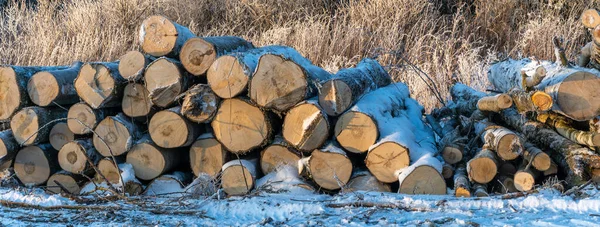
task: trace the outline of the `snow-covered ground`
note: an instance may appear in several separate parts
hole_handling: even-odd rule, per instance
[[[539,193],[512,199],[503,199],[499,197],[479,198],[455,198],[451,196],[411,196],[392,193],[354,192],[334,196],[305,193],[295,194],[273,194],[259,193],[254,196],[230,198],[205,198],[173,197],[147,198],[142,201],[120,202],[107,201],[101,205],[83,205],[86,209],[74,209],[78,203],[56,195],[48,195],[39,189],[26,192],[9,189],[0,189],[0,199],[1,203],[0,222],[7,226],[35,225],[130,226],[150,225],[169,226],[286,226],[403,226],[407,225],[446,226],[600,226],[600,192],[590,186],[585,193],[574,198],[570,196],[562,196],[557,191],[543,190]],[[6,201],[12,201],[42,206],[45,208],[10,207],[6,205]],[[58,205],[69,209],[55,209]]]

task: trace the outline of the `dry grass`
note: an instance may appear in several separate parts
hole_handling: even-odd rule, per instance
[[[578,17],[585,8],[599,7],[600,3],[563,0],[498,0],[494,1],[478,0],[248,0],[43,0],[34,8],[12,0],[0,15],[0,62],[5,64],[36,65],[68,64],[74,60],[93,61],[112,61],[128,50],[137,48],[137,28],[143,18],[155,14],[162,14],[186,26],[201,36],[220,35],[237,35],[252,41],[257,45],[282,44],[294,47],[315,63],[331,71],[350,66],[364,57],[376,57],[387,66],[396,80],[406,82],[411,88],[414,96],[428,108],[438,105],[432,93],[409,63],[414,64],[429,75],[445,95],[452,78],[480,88],[487,86],[486,67],[495,60],[506,57],[535,56],[541,59],[551,59],[553,55],[551,38],[558,35],[568,41],[566,50],[570,59],[574,61],[581,45],[590,40]]]

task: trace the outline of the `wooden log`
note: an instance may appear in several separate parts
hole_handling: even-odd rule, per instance
[[[280,46],[275,48],[282,49],[276,54],[264,54],[258,59],[258,63],[249,84],[249,96],[258,106],[282,113],[300,102],[316,95],[317,93],[317,85],[331,77],[328,72],[314,65],[295,50],[289,47]]]
[[[0,131],[0,170],[4,170],[10,167],[15,157],[20,149],[19,145],[12,134],[12,130],[8,130]]]
[[[124,114],[130,117],[138,119],[143,118],[143,120],[148,121],[153,115],[156,109],[150,98],[149,93],[145,86],[141,84],[137,83],[129,83],[125,88],[121,106]]]
[[[333,78],[322,83],[319,95],[319,103],[328,115],[333,116],[338,116],[344,112],[358,101],[360,97],[369,92],[388,85],[393,82],[392,81],[391,77],[377,61],[373,59],[365,58],[358,63],[354,68],[343,69],[337,72],[333,77]]]
[[[151,181],[146,188],[143,194],[149,196],[181,196],[187,192],[184,189],[187,184],[192,181],[192,176],[190,173],[186,173],[178,171],[163,175]]]
[[[452,165],[445,163],[442,166],[442,171],[441,173],[444,179],[448,179],[453,178],[455,169],[454,168]]]
[[[513,160],[519,157],[523,152],[523,148],[521,140],[515,133],[505,128],[486,121],[475,123],[475,133],[480,136],[481,141],[497,154],[499,158],[505,161]]]
[[[79,102],[79,98],[74,88],[74,82],[84,62],[75,62],[70,68],[44,71],[37,72],[30,78],[27,84],[27,91],[32,102],[39,106],[68,105]]]
[[[142,137],[142,131],[138,125],[127,119],[122,113],[115,116],[110,116],[101,121],[96,128],[93,138],[93,142],[94,146],[99,153],[105,157],[118,156],[123,154],[132,148],[135,142]]]
[[[304,194],[311,195],[316,191],[314,187],[310,184],[304,181],[298,174],[295,167],[288,165],[284,165],[274,171],[267,174],[256,181],[256,191],[270,193],[282,193],[300,195]]]
[[[118,72],[118,62],[96,62],[94,63],[87,63],[83,65],[77,77],[74,82],[75,88],[79,97],[91,107],[95,109],[119,106],[124,89],[127,84],[127,80],[123,79]]]
[[[58,161],[61,168],[66,171],[77,174],[93,175],[95,172],[92,165],[97,165],[99,161],[103,158],[101,154],[99,154],[93,146],[91,139],[87,139],[83,140],[75,140],[70,142],[66,144],[59,150],[58,157]]]
[[[547,176],[557,175],[558,173],[558,165],[554,162],[552,161],[550,166],[551,167],[547,169],[547,170],[543,172],[544,176],[549,177]]]
[[[196,84],[186,91],[186,93],[183,99],[183,103],[181,105],[181,114],[191,121],[197,123],[207,123],[212,121],[217,112],[221,99],[211,90],[209,85],[203,84]]]
[[[181,106],[171,108],[161,111],[155,114],[150,121],[148,126],[150,135],[152,139],[158,146],[166,148],[173,148],[189,146],[193,143],[199,135],[203,133],[202,128],[198,125],[191,122],[181,114]]]
[[[217,58],[232,52],[243,52],[254,48],[253,44],[239,37],[231,36],[215,36],[213,37],[196,37],[188,39],[182,47],[179,59],[186,70],[193,75],[198,76],[206,73],[209,68]]]
[[[298,162],[301,157],[301,153],[293,148],[290,147],[281,137],[277,136],[270,145],[265,148],[261,153],[260,163],[262,172],[266,175],[279,169],[283,166],[289,165],[296,169],[298,168]]]
[[[26,107],[17,112],[12,118],[10,123],[13,134],[16,140],[20,145],[25,146],[43,143],[48,141],[49,139],[50,132],[53,126],[60,122],[54,120],[68,117],[67,116],[67,111],[57,108],[28,107]]]
[[[94,109],[85,103],[78,103],[70,107],[67,116],[67,125],[69,130],[75,134],[80,135],[84,135],[92,133],[92,131],[98,124],[102,120],[109,116],[116,115],[118,112],[118,110],[113,108]]]
[[[441,155],[445,163],[452,165],[457,163],[463,160],[464,153],[466,141],[464,141],[467,137],[461,137],[459,128],[455,126],[458,126],[458,122],[454,120],[450,120],[446,122],[446,123],[441,133],[443,135],[440,141],[441,146]]]
[[[289,144],[297,149],[305,152],[309,152],[322,146],[329,136],[330,128],[329,120],[326,113],[324,111],[319,105],[316,99],[311,99],[306,101],[301,102],[289,110],[285,116],[283,124],[282,133],[283,137]]]
[[[450,92],[453,102],[449,108],[455,110],[456,113],[469,117],[474,111],[478,109],[477,104],[478,100],[488,95],[487,94],[479,91],[477,91],[470,87],[464,84],[456,83],[451,87]]]
[[[485,184],[474,183],[472,186],[472,194],[476,197],[488,197],[489,195],[487,189],[487,185]]]
[[[482,111],[485,111],[498,112],[501,110],[509,108],[512,106],[513,102],[512,98],[509,95],[505,94],[496,94],[498,95],[491,96],[487,96],[480,98],[477,102],[477,108]]]
[[[51,176],[48,180],[46,186],[47,186],[47,190],[53,193],[59,194],[64,193],[71,195],[78,195],[82,187],[88,180],[81,175],[68,172],[63,170],[56,173]]]
[[[530,143],[525,143],[524,146],[525,150],[524,148],[523,158],[538,171],[545,171],[550,168],[551,164],[551,160],[550,156],[541,150]]]
[[[218,111],[211,124],[215,137],[223,145],[231,152],[235,154],[243,154],[253,149],[261,147],[267,144],[273,134],[274,128],[278,125],[273,123],[275,117],[262,110],[249,100],[241,98],[223,100],[220,105]]]
[[[455,197],[470,197],[471,195],[470,189],[471,189],[470,183],[468,178],[467,175],[466,168],[464,164],[459,164],[455,170],[454,177],[454,185]]]
[[[551,96],[546,93],[542,91],[537,91],[525,92],[521,90],[515,89],[511,89],[508,93],[512,99],[515,107],[521,113],[543,111],[547,111],[551,109],[553,103]]]
[[[415,161],[408,167],[403,170],[398,177],[399,181],[399,186],[398,193],[407,194],[423,194],[442,195],[446,194],[446,183],[441,174],[442,168],[442,164],[435,158],[429,155],[425,155]]]
[[[136,177],[142,180],[151,180],[171,171],[183,163],[181,157],[186,154],[180,151],[181,150],[163,148],[155,144],[151,139],[149,135],[146,135],[136,142],[136,143],[126,155],[126,162],[132,165],[135,173]]]
[[[165,108],[174,103],[177,97],[188,89],[193,83],[191,76],[185,71],[181,65],[181,63],[173,59],[162,57],[148,64],[144,74],[145,86],[149,94],[150,99],[154,105]]]
[[[49,136],[49,141],[52,146],[55,150],[59,150],[66,144],[74,140],[76,135],[72,132],[71,132],[67,125],[67,123],[62,122],[58,122],[60,123],[55,124],[50,131]]]
[[[42,144],[38,145],[25,147],[18,152],[15,158],[14,166],[14,170],[18,179],[27,187],[37,186],[46,183],[50,176],[60,170],[57,158],[57,151],[53,149],[50,144]]]
[[[572,127],[570,121],[564,117],[556,114],[537,114],[537,120],[555,129],[557,133],[570,140],[576,143],[592,147],[596,147],[600,146],[600,133],[584,131],[578,130]]]
[[[371,174],[367,171],[362,170],[360,171],[356,171],[353,173],[351,178],[347,184],[344,190],[346,192],[366,191],[377,192],[391,192],[391,187],[387,184],[383,183],[379,181]]]
[[[248,160],[238,159],[236,160],[232,160],[226,163],[222,168],[221,183],[222,181],[222,188],[228,195],[233,196],[237,196],[244,195],[248,193],[254,188],[256,180],[258,176],[258,159]]]
[[[106,158],[99,161],[97,168],[108,181],[105,183],[111,184],[115,187],[121,190],[130,195],[138,195],[142,193],[144,189],[143,185],[136,179],[133,172],[133,168],[130,164],[126,163],[115,165],[111,158]],[[99,182],[103,182],[103,178],[97,175],[96,178]],[[116,162],[122,162],[122,159],[120,159]]]
[[[31,77],[38,72],[64,69],[70,66],[52,66],[48,67],[44,66],[38,66],[22,67],[16,66],[0,65],[0,121],[8,120],[15,112],[25,107],[33,104],[28,95],[27,84]]]
[[[196,140],[191,146],[189,151],[189,155],[190,165],[194,175],[198,177],[202,174],[206,174],[212,178],[216,178],[221,171],[222,166],[229,161],[229,154],[223,145],[216,140],[212,133],[208,132],[199,136]]]
[[[136,82],[142,80],[146,67],[153,61],[157,59],[152,56],[143,54],[143,53],[133,50],[135,51],[129,51],[124,55],[120,57],[119,62],[118,70],[120,75],[125,79],[132,82]]]
[[[144,52],[156,57],[164,56],[175,57],[179,56],[182,48],[186,41],[191,38],[196,37],[189,29],[170,20],[163,16],[155,15],[147,18],[141,23],[139,34],[139,39],[141,47]]]
[[[518,191],[515,186],[514,181],[512,176],[503,175],[499,175],[496,180],[497,184],[496,188],[498,192],[504,194],[516,192]]]
[[[584,11],[581,16],[581,21],[585,28],[592,29],[600,25],[600,16],[599,12],[595,9],[588,9]]]
[[[578,66],[583,67],[588,67],[591,63],[591,59],[592,51],[594,43],[593,41],[589,42],[585,45],[585,46],[581,48],[581,53],[578,58]]]
[[[527,162],[523,162],[514,177],[514,184],[515,188],[519,191],[527,191],[532,190],[535,184],[535,180],[539,174],[537,171],[532,168],[530,168]]]
[[[314,182],[322,188],[328,190],[335,190],[344,187],[350,179],[353,167],[351,161],[343,150],[330,142],[322,147],[313,151],[306,164]]]
[[[479,151],[472,159],[467,162],[467,169],[468,175],[470,180],[474,182],[484,184],[488,183],[493,180],[497,173],[498,169],[498,162],[496,158],[496,154],[492,151],[488,149],[484,148]]]

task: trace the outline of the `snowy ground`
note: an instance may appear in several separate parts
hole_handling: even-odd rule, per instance
[[[7,226],[36,225],[111,226],[139,226],[143,225],[176,226],[283,226],[373,226],[380,225],[393,226],[416,225],[433,226],[437,225],[450,226],[600,226],[600,192],[590,187],[583,195],[579,195],[577,199],[569,196],[562,196],[557,192],[546,190],[524,197],[509,199],[503,199],[499,197],[458,199],[451,196],[412,196],[390,193],[375,193],[357,192],[334,196],[310,194],[261,194],[248,197],[223,199],[215,198],[192,199],[188,197],[172,198],[161,197],[132,202],[106,202],[101,205],[89,205],[87,209],[76,210],[78,203],[56,195],[48,195],[39,189],[26,192],[9,189],[0,189],[0,222]],[[23,203],[18,207],[10,206],[7,201]],[[26,204],[44,206],[36,208],[22,206]],[[352,203],[358,206],[345,206]],[[57,206],[65,207],[59,210]]]

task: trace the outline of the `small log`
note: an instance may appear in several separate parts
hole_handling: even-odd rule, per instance
[[[452,165],[445,163],[442,166],[442,175],[444,179],[448,179],[453,178],[455,169],[454,168]]]
[[[373,59],[366,58],[361,61],[353,68],[343,69],[337,72],[333,77],[333,78],[322,83],[319,95],[319,103],[328,115],[333,116],[338,116],[344,112],[358,101],[360,97],[369,92],[388,85],[393,82],[392,81],[391,77],[377,61]]]
[[[100,172],[108,181],[107,183],[111,184],[122,190],[126,193],[130,195],[138,195],[142,193],[144,189],[143,185],[136,179],[133,172],[133,168],[130,164],[126,163],[115,165],[111,158],[106,158],[99,161],[97,168]],[[97,174],[96,179],[102,182],[103,178]],[[122,162],[122,159],[118,159],[117,162]],[[124,182],[123,184],[121,181],[122,179]]]
[[[78,135],[83,135],[92,133],[92,130],[97,126],[99,122],[106,118],[108,116],[116,115],[118,112],[117,110],[112,108],[98,109],[93,109],[88,105],[84,103],[78,103],[70,107],[67,116],[67,125],[70,131]]]
[[[353,173],[351,178],[347,184],[344,191],[347,192],[365,191],[368,192],[391,192],[391,187],[387,184],[383,183],[379,181],[371,174],[367,171],[361,170],[363,171],[356,171]]]
[[[145,86],[141,84],[137,83],[131,83],[126,86],[124,90],[124,94],[121,105],[123,113],[128,116],[134,118],[143,118],[143,120],[147,121],[151,118],[154,113],[156,109],[150,98],[149,93]]]
[[[163,148],[155,144],[151,139],[149,135],[146,135],[136,142],[136,143],[126,155],[126,162],[132,165],[135,173],[136,177],[142,180],[151,180],[171,171],[180,165],[184,161],[180,157],[184,155],[182,152],[176,149],[171,149]]]
[[[588,9],[584,11],[581,16],[581,21],[585,28],[592,29],[600,25],[600,16],[599,12],[595,9]]]
[[[118,69],[119,73],[122,77],[128,81],[134,82],[141,81],[143,77],[146,67],[153,61],[157,59],[152,56],[148,55],[144,55],[143,53],[133,50],[135,51],[129,51],[124,55],[120,57]]]
[[[494,96],[488,96],[480,98],[477,103],[477,108],[482,111],[485,111],[498,112],[501,110],[509,108],[513,105],[513,101],[511,97],[509,95],[505,94],[498,94]]]
[[[343,150],[331,142],[323,146],[322,148],[316,149],[312,152],[310,157],[307,161],[308,170],[314,182],[322,188],[328,190],[335,190],[344,187],[350,179],[353,167],[351,161]]]
[[[177,171],[169,174],[165,174],[151,181],[148,185],[143,194],[149,196],[172,195],[178,196],[176,193],[181,193],[181,194],[185,193],[184,187],[192,180],[192,176],[190,173],[186,173]]]
[[[13,134],[17,142],[21,145],[25,146],[43,143],[49,141],[50,132],[54,125],[60,123],[56,119],[67,118],[67,111],[57,108],[48,108],[48,109],[40,107],[26,107],[17,112],[12,118],[10,123]]]
[[[220,172],[222,167],[225,163],[229,161],[229,156],[227,151],[223,145],[216,140],[212,133],[208,132],[207,133],[200,135],[197,139],[191,146],[189,151],[189,155],[190,165],[194,175],[198,177],[202,174],[206,174],[213,178],[217,177]]]
[[[75,62],[70,68],[36,72],[30,79],[27,84],[27,91],[32,102],[39,106],[66,105],[73,104],[79,102],[79,98],[74,88],[74,82],[84,62]]]
[[[498,162],[496,158],[496,154],[492,151],[488,149],[484,148],[479,151],[472,159],[468,161],[467,166],[467,170],[469,178],[472,181],[483,184],[489,183],[496,176],[498,169]]]
[[[559,134],[572,141],[579,144],[588,146],[592,147],[596,147],[600,146],[600,133],[584,131],[579,130],[575,129],[571,126],[570,121],[564,117],[556,114],[540,114],[537,116],[537,120],[555,129]]]
[[[415,161],[408,167],[403,170],[398,177],[399,181],[399,186],[398,193],[407,194],[423,194],[442,195],[446,194],[446,183],[441,174],[442,168],[442,164],[435,158],[429,155],[425,155]]]
[[[20,149],[20,147],[13,135],[12,130],[3,130],[5,131],[0,131],[0,166],[2,171],[6,169],[11,166],[14,159]]]
[[[471,195],[470,188],[471,188],[469,180],[467,176],[466,168],[464,164],[459,164],[457,168],[455,169],[454,178],[454,185],[455,197],[470,197]]]
[[[475,131],[476,135],[480,135],[481,140],[484,144],[488,145],[491,150],[494,150],[500,159],[507,161],[513,160],[520,156],[523,152],[523,148],[522,143],[519,137],[513,132],[503,127],[495,125],[486,121],[482,122],[475,123]]]
[[[141,23],[139,34],[139,39],[141,47],[144,52],[156,57],[164,56],[175,57],[179,56],[182,48],[186,41],[191,38],[196,37],[189,29],[170,20],[163,16],[155,15],[147,18]]]
[[[47,186],[47,190],[53,193],[59,194],[64,193],[72,195],[79,195],[80,190],[87,181],[87,179],[81,175],[76,174],[68,172],[63,170],[56,173],[51,176],[48,180],[46,186]],[[68,190],[65,193],[64,189]]]
[[[578,59],[578,66],[583,67],[587,67],[589,66],[595,68],[595,67],[589,65],[591,64],[592,50],[595,49],[594,46],[594,42],[592,41],[590,42],[588,42],[585,46],[581,48],[581,53]]]
[[[260,163],[262,172],[266,175],[272,172],[276,171],[283,166],[289,165],[296,169],[298,168],[298,161],[300,160],[301,154],[300,152],[292,148],[280,137],[275,137],[272,143],[264,149],[261,153]]]
[[[465,145],[466,141],[464,141],[465,137],[460,137],[460,130],[456,127],[458,122],[454,120],[448,120],[441,132],[442,136],[440,141],[441,147],[441,155],[445,162],[451,165],[455,164],[463,160]]]
[[[258,170],[257,166],[259,161],[255,159],[251,160],[246,160],[240,159],[238,160],[232,160],[226,163],[222,168],[221,183],[222,181],[222,188],[228,195],[233,196],[237,196],[244,195],[248,193],[254,188],[256,180],[258,176]]]
[[[212,121],[217,112],[221,99],[212,91],[208,85],[204,84],[196,84],[186,91],[186,93],[183,99],[183,103],[181,105],[181,114],[185,116],[188,119],[196,123],[208,123]]]
[[[49,136],[49,141],[52,146],[55,150],[59,150],[66,144],[74,140],[76,135],[72,132],[71,132],[67,125],[67,123],[61,122],[56,124],[55,124],[50,131]]]
[[[514,182],[513,177],[505,175],[499,175],[496,180],[496,181],[498,184],[496,187],[498,192],[504,194],[516,192],[518,191],[515,186]]]
[[[537,91],[525,92],[521,90],[514,89],[508,92],[511,97],[513,101],[514,105],[519,112],[520,113],[532,112],[543,111],[547,111],[551,109],[552,105],[552,100],[551,96],[542,91]]]
[[[92,175],[95,173],[92,165],[97,165],[99,161],[103,158],[96,150],[93,146],[90,138],[85,140],[75,140],[68,143],[63,146],[60,150],[58,154],[58,160],[60,167],[66,171],[73,173],[79,174]]]
[[[254,48],[253,44],[239,37],[231,36],[216,36],[214,37],[196,37],[188,39],[182,47],[179,59],[187,71],[193,75],[198,76],[205,74],[213,62],[219,57],[232,52],[243,52]]]
[[[124,89],[127,84],[127,80],[123,79],[118,72],[118,62],[96,62],[94,63],[87,63],[83,65],[74,83],[77,93],[81,99],[95,109],[110,107],[115,107],[120,105],[121,99]]]
[[[297,149],[305,152],[309,152],[322,146],[329,136],[330,128],[329,120],[326,113],[324,111],[319,105],[316,99],[309,99],[311,100],[304,101],[298,104],[289,110],[285,116],[282,130],[283,138],[291,145]]]
[[[150,121],[148,127],[151,138],[158,146],[166,148],[173,148],[190,146],[202,132],[202,128],[198,125],[191,122],[181,114],[181,106],[171,108],[161,111],[155,114]]]
[[[57,151],[53,149],[50,144],[41,144],[39,145],[25,147],[18,152],[15,158],[14,166],[14,170],[18,179],[27,187],[39,186],[47,182],[47,181],[51,175],[60,170],[57,158]]]
[[[535,184],[535,180],[537,177],[539,173],[532,168],[529,168],[526,162],[523,162],[521,166],[517,172],[514,177],[514,184],[515,188],[519,191],[528,191],[532,189]]]
[[[476,197],[489,197],[489,195],[487,189],[487,185],[485,184],[474,183],[472,186],[472,194]]]
[[[550,166],[547,170],[543,171],[544,176],[549,177],[547,176],[557,175],[558,173],[558,165],[552,161]]]
[[[524,146],[524,151],[523,155],[524,159],[525,160],[533,166],[536,170],[541,171],[545,171],[550,168],[551,164],[551,160],[550,156],[541,150],[530,143],[525,143]]]
[[[135,142],[142,137],[142,131],[138,125],[127,119],[122,113],[115,116],[110,116],[101,121],[96,128],[93,138],[93,144],[97,151],[105,157],[118,156],[123,154],[131,149]]]
[[[146,69],[144,75],[146,89],[149,93],[149,97],[153,104],[159,107],[167,107],[174,103],[177,97],[188,89],[193,83],[191,76],[185,71],[181,65],[181,63],[173,59],[162,57],[149,64]]]

